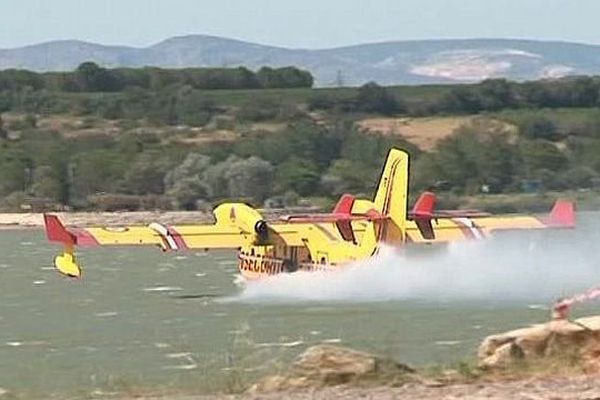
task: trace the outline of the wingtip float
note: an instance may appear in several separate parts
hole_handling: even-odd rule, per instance
[[[258,211],[243,203],[223,203],[214,209],[215,224],[209,225],[190,225],[166,226],[156,223],[148,225],[117,228],[90,227],[86,228],[65,227],[55,215],[44,215],[48,241],[62,243],[65,251],[55,259],[55,266],[60,272],[71,277],[81,277],[81,270],[74,255],[76,246],[93,246],[116,245],[129,246],[152,245],[167,251],[226,248],[238,250],[239,269],[244,278],[253,279],[281,273],[300,271],[331,270],[353,261],[367,258],[377,253],[382,244],[400,247],[407,243],[443,243],[460,240],[484,238],[496,231],[505,230],[573,228],[575,224],[575,204],[566,200],[557,201],[549,215],[544,218],[529,216],[508,216],[498,217],[475,210],[435,210],[436,196],[430,192],[422,193],[412,210],[408,211],[408,175],[409,155],[402,150],[392,149],[389,153],[373,200],[358,199],[351,195],[343,195],[331,213],[294,215],[286,216],[274,221],[266,221]]]

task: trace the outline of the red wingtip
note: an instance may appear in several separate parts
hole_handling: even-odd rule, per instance
[[[48,240],[54,242],[59,242],[68,245],[74,245],[76,241],[76,237],[66,229],[57,216],[49,214],[44,214],[44,220],[46,233]]]
[[[415,217],[424,217],[426,218],[431,217],[435,208],[436,200],[437,200],[436,195],[432,192],[423,192],[418,199],[415,204],[413,208],[412,215]]]
[[[333,210],[333,214],[351,214],[353,205],[355,200],[355,197],[349,194],[343,194]]]
[[[575,204],[570,201],[559,199],[555,203],[547,219],[546,220],[546,224],[555,227],[564,227],[566,228],[575,227],[576,223],[575,210]]]

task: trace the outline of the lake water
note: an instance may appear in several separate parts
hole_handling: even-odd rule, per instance
[[[600,263],[598,256],[600,214],[580,214],[578,230],[504,235],[491,241],[454,245],[446,249],[416,249],[403,256],[386,251],[379,259],[330,275],[293,274],[244,286],[237,283],[236,258],[233,252],[164,253],[152,248],[107,248],[80,251],[85,277],[78,281],[59,276],[50,265],[59,248],[46,242],[42,231],[0,231],[0,386],[23,398],[104,397],[112,394],[180,391],[194,393],[234,390],[260,376],[276,372],[308,346],[320,343],[335,343],[382,354],[411,365],[452,364],[473,356],[479,343],[486,335],[548,319],[548,305],[556,298],[600,284]],[[576,314],[596,312],[598,305],[592,304],[576,309]]]

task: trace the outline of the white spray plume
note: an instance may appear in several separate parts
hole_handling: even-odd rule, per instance
[[[241,294],[231,300],[247,302],[296,302],[303,301],[362,302],[392,300],[421,300],[429,302],[475,300],[506,301],[551,302],[559,298],[600,284],[600,260],[596,260],[594,243],[583,243],[568,232],[555,232],[549,235],[541,232],[515,234],[486,241],[453,243],[445,248],[415,248],[400,252],[390,248],[384,248],[377,257],[342,268],[334,272],[302,272],[280,275],[260,281],[244,283]]]

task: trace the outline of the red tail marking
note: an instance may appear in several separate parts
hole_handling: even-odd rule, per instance
[[[355,197],[349,194],[343,194],[338,202],[334,208],[332,213],[335,214],[351,214],[353,205],[355,200]]]
[[[566,200],[559,199],[555,203],[549,215],[544,222],[548,225],[554,227],[575,227],[576,223],[575,214],[575,207],[574,203]]]
[[[435,194],[431,192],[423,192],[418,199],[413,208],[412,215],[416,218],[431,218],[434,210],[437,199]]]
[[[433,214],[437,198],[435,194],[431,192],[423,192],[418,199],[415,204],[412,211],[409,215],[415,222],[420,232],[424,239],[431,240],[435,239],[435,233],[431,221],[434,215]]]
[[[353,205],[355,201],[355,197],[349,194],[343,194],[333,210],[333,214],[343,215],[342,216],[346,215],[350,216],[352,212]],[[341,235],[344,240],[354,243],[357,242],[351,224],[351,220],[347,219],[344,220],[340,219],[335,222],[337,228]]]
[[[76,242],[76,236],[71,233],[66,229],[57,216],[54,215],[44,214],[44,219],[46,234],[49,241],[58,242],[68,245],[74,245]]]

